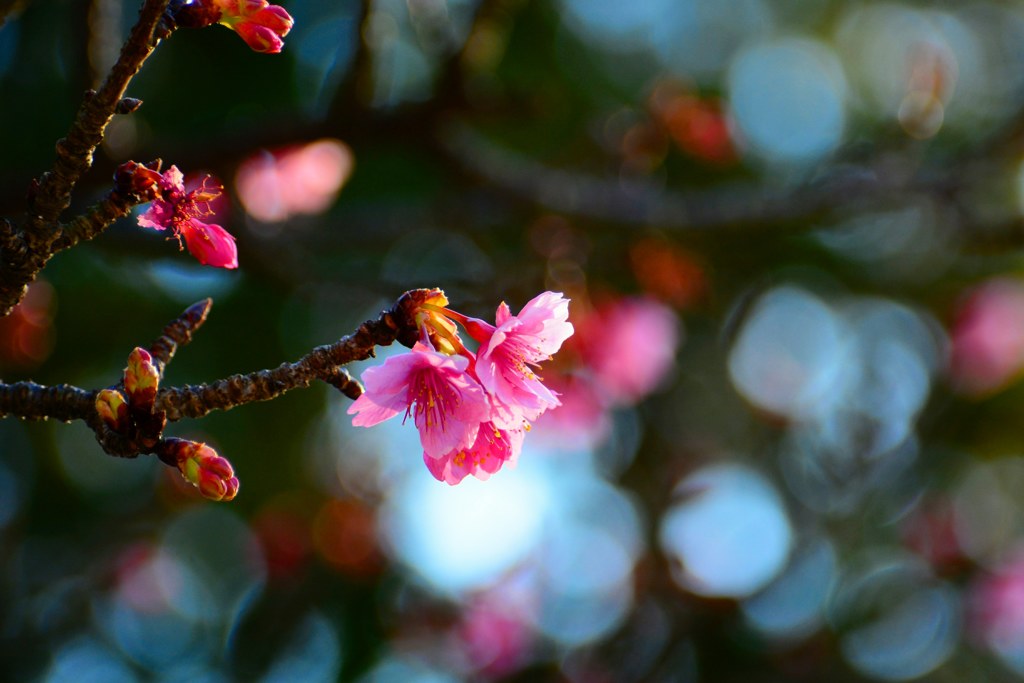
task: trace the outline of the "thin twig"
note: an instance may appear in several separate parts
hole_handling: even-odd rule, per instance
[[[207,298],[194,304],[187,309],[176,319],[167,325],[163,330],[161,336],[148,347],[162,379],[167,365],[173,358],[179,348],[189,343],[195,333],[205,322],[212,307],[212,299]]]

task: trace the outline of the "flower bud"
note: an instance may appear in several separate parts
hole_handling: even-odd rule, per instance
[[[124,372],[124,384],[133,412],[150,412],[154,404],[160,377],[159,372],[150,353],[144,349],[137,347],[129,355],[127,367]]]
[[[118,391],[110,389],[104,389],[99,392],[95,401],[95,407],[100,417],[112,430],[122,433],[126,432],[128,428],[128,406],[124,396]]]
[[[239,482],[229,461],[218,455],[214,449],[205,444],[177,438],[169,438],[162,442],[159,455],[165,462],[172,461],[185,479],[197,487],[202,496],[213,501],[230,501],[236,496],[239,488]]]
[[[213,0],[221,12],[219,22],[235,31],[254,51],[266,53],[279,53],[284,45],[282,38],[288,34],[295,21],[284,8],[278,5],[271,5],[265,0]]]

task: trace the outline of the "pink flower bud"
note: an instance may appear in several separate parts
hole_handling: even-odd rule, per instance
[[[288,34],[295,21],[284,8],[278,5],[271,5],[265,0],[213,0],[221,10],[220,23],[236,31],[254,51],[266,53],[279,53],[283,46],[282,38]]]
[[[160,377],[159,373],[149,352],[137,346],[129,355],[127,367],[124,372],[124,385],[133,409],[140,409],[147,410],[152,407],[155,399]]]
[[[275,54],[280,52],[284,44],[280,37],[270,28],[249,22],[244,22],[236,25],[234,29],[250,48],[257,52]]]
[[[165,461],[172,460],[186,480],[196,486],[203,497],[216,501],[230,501],[236,496],[239,489],[239,482],[229,461],[218,455],[214,449],[205,444],[182,439],[170,438],[164,440],[162,451],[159,455]]]

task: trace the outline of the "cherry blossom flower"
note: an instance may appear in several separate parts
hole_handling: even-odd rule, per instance
[[[500,429],[519,429],[526,422],[534,420],[547,410],[560,404],[558,399],[532,370],[542,361],[549,359],[573,333],[573,326],[568,321],[568,301],[561,293],[544,292],[527,303],[517,316],[513,316],[505,302],[498,307],[496,315],[496,326],[456,314],[452,316],[466,327],[467,332],[481,345],[476,358],[476,373],[481,384],[492,397],[492,420]]]
[[[212,214],[209,203],[220,195],[222,189],[216,185],[208,185],[205,179],[198,188],[187,191],[180,170],[173,166],[161,175],[157,183],[158,195],[148,210],[138,218],[139,225],[159,230],[171,229],[180,244],[182,237],[188,249],[201,264],[233,269],[238,267],[237,252],[233,237],[219,225],[206,223],[199,219]]]
[[[424,461],[428,469],[435,478],[451,485],[459,484],[468,474],[482,480],[486,480],[506,463],[514,464],[521,450],[525,434],[523,430],[508,431],[499,429],[490,421],[480,424],[474,443],[468,448],[454,449],[440,457],[433,457],[425,451]]]
[[[440,457],[454,450],[467,448],[475,443],[481,423],[488,419],[488,403],[482,387],[467,371],[469,360],[461,356],[451,356],[438,352],[422,342],[417,342],[410,353],[389,357],[383,365],[368,369],[362,377],[367,389],[349,408],[348,413],[356,415],[352,422],[356,426],[371,427],[404,411],[407,418],[411,414],[419,431],[422,447],[432,457]]]
[[[447,309],[448,299],[440,289],[419,289],[405,293],[400,316],[419,332],[419,340],[412,344],[412,352],[389,358],[383,365],[364,372],[365,391],[348,410],[355,426],[371,427],[402,412],[413,417],[420,434],[425,464],[436,479],[454,486],[470,474],[484,481],[507,463],[513,466],[519,454],[531,420],[560,403],[555,393],[551,392],[531,370],[558,350],[574,330],[568,319],[568,301],[560,293],[546,292],[534,298],[514,317],[504,302],[498,307],[495,325]],[[461,325],[481,346],[477,355],[464,346],[455,323]]]

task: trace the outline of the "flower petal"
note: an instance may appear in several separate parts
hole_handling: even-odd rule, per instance
[[[230,269],[238,268],[237,253],[234,237],[220,226],[215,224],[207,224],[193,218],[183,225],[182,232],[189,250],[201,264]]]

